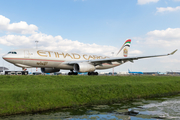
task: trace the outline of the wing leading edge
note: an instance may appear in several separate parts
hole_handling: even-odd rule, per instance
[[[136,60],[146,58],[157,57],[166,56],[173,55],[177,50],[177,49],[172,52],[167,54],[159,55],[145,56],[130,57],[120,57],[112,58],[104,59],[100,59],[88,60],[74,61],[65,62],[62,64],[67,64],[71,65],[83,62],[93,63],[91,64],[98,65],[104,63],[109,63],[114,62],[123,63],[128,61],[133,62],[133,60]]]

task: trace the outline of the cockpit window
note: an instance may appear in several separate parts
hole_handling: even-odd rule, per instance
[[[7,53],[9,54],[17,54],[17,52],[11,51],[9,52]]]

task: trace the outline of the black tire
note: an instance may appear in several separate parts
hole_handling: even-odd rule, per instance
[[[91,72],[88,72],[88,75],[91,75]]]

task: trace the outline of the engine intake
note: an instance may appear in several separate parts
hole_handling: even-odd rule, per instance
[[[79,72],[92,72],[96,70],[94,69],[96,69],[94,65],[87,63],[76,63],[78,64],[74,64],[74,71]]]
[[[48,73],[59,72],[60,70],[61,69],[53,68],[41,68],[41,71],[44,73]]]

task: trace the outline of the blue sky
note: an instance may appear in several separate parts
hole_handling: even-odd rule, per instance
[[[35,40],[39,40],[39,47],[43,49],[59,50],[62,51],[86,53],[92,54],[93,53],[106,55],[110,56],[112,51],[116,53],[127,38],[131,38],[132,42],[130,50],[130,56],[152,55],[157,54],[165,54],[179,48],[180,44],[180,0],[134,0],[130,1],[124,0],[50,0],[15,0],[17,1],[10,0],[0,1],[0,56],[6,53],[10,50],[18,48],[35,48]],[[128,68],[137,71],[175,71],[180,70],[179,50],[174,56],[159,58],[146,59],[135,61],[135,63],[127,63],[119,67],[115,68],[115,71],[127,71]],[[0,59],[0,66],[4,64],[14,69],[18,69]],[[111,70],[105,70],[110,72]]]

